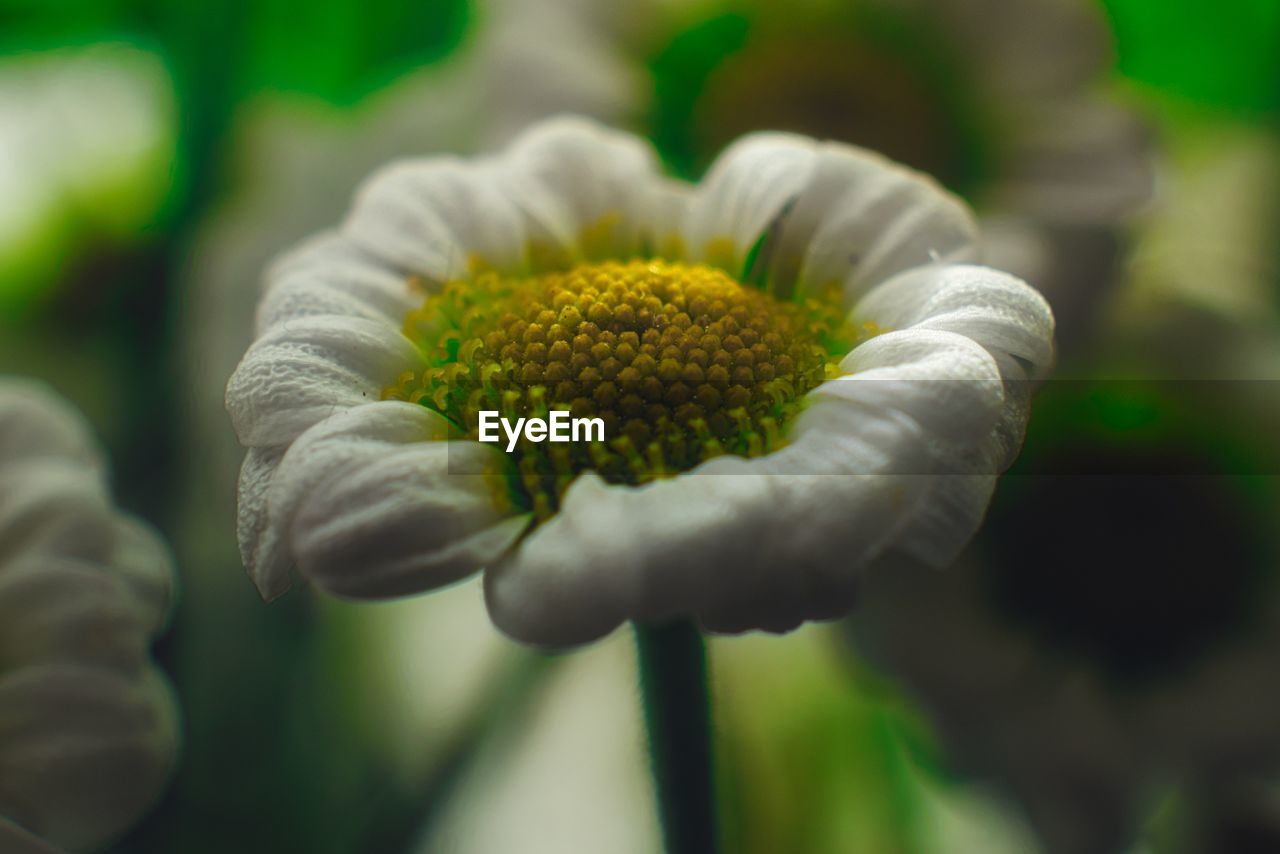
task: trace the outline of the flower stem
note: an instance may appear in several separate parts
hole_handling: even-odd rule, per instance
[[[660,624],[635,626],[650,752],[667,854],[713,854],[717,851],[706,656],[702,636],[692,623],[679,621]]]

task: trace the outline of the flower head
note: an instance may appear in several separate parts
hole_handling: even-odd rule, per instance
[[[115,510],[109,503],[99,456],[80,417],[38,385],[10,380],[0,381],[0,849],[43,850],[43,843],[78,849],[98,844],[130,825],[157,795],[172,766],[177,740],[176,712],[168,684],[148,656],[148,641],[162,626],[169,610],[173,580],[169,552],[146,525]]]
[[[1016,454],[1027,404],[1026,381],[1040,377],[1052,359],[1052,320],[1043,299],[1011,275],[956,263],[974,251],[974,228],[963,206],[928,180],[861,150],[778,133],[748,137],[728,150],[697,187],[662,178],[646,145],[579,120],[561,119],[533,128],[499,156],[473,161],[442,158],[394,163],[365,184],[341,229],[315,238],[274,265],[259,312],[259,336],[229,382],[226,402],[246,455],[240,487],[240,539],[246,566],[266,597],[284,591],[290,566],[332,593],[360,598],[401,595],[447,584],[485,567],[488,608],[499,628],[523,640],[549,644],[585,642],[626,621],[692,615],[712,630],[784,629],[848,609],[860,568],[893,549],[945,563],[977,527],[996,475]],[[479,414],[487,409],[522,418],[562,409],[602,419],[606,439],[553,446],[527,442],[511,450],[477,441]]]
[[[1098,295],[1114,274],[1117,224],[1150,196],[1152,179],[1145,131],[1140,121],[1100,91],[1111,53],[1105,22],[1094,5],[1084,0],[874,0],[855,3],[820,0],[781,4],[751,0],[629,0],[602,7],[577,0],[519,0],[497,3],[488,43],[493,59],[496,112],[511,128],[560,110],[584,113],[634,128],[654,141],[665,162],[684,175],[698,175],[730,141],[751,130],[783,130],[865,146],[932,175],[975,205],[982,217],[986,261],[1024,277],[1048,296],[1063,327],[1081,325],[1095,309]]]

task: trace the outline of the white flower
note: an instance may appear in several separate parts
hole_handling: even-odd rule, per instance
[[[173,582],[169,553],[149,527],[111,507],[98,454],[80,417],[38,385],[5,379],[0,382],[0,851],[49,851],[48,845],[79,850],[102,842],[129,826],[156,797],[173,764],[177,739],[176,709],[167,682],[148,656],[148,643],[167,618]]]
[[[541,116],[564,112],[583,113],[637,130],[654,141],[665,160],[687,174],[696,174],[727,142],[750,130],[786,130],[865,146],[932,175],[973,203],[982,215],[985,261],[1025,278],[1048,296],[1065,339],[1090,319],[1102,290],[1114,276],[1118,224],[1150,195],[1152,181],[1146,132],[1137,118],[1100,91],[1111,55],[1106,24],[1095,4],[1081,0],[876,0],[857,3],[824,0],[779,4],[750,0],[632,0],[603,4],[570,0],[496,0],[489,40],[496,114],[503,129],[518,128]]]
[[[1170,783],[1214,786],[1280,771],[1280,694],[1273,675],[1280,664],[1280,545],[1273,522],[1276,504],[1274,380],[1164,381],[1151,385],[1098,382],[1080,389],[1076,403],[1057,403],[1047,427],[1039,430],[1030,469],[1005,480],[982,533],[945,575],[905,558],[867,573],[859,613],[849,624],[860,651],[898,679],[921,701],[963,770],[1002,781],[1020,797],[1052,852],[1116,851],[1137,832],[1144,811]],[[1211,430],[1197,417],[1210,412]]]
[[[0,61],[0,309],[25,303],[44,281],[59,272],[67,257],[87,241],[131,238],[153,218],[167,193],[177,137],[173,96],[164,67],[154,55],[123,45],[107,44],[21,55]]]
[[[948,561],[977,527],[997,473],[1016,455],[1027,407],[1028,379],[1040,378],[1052,359],[1052,320],[1044,300],[1022,282],[998,271],[954,263],[974,252],[974,228],[963,206],[927,180],[859,149],[782,134],[753,135],[732,147],[696,188],[660,177],[649,148],[626,135],[567,118],[533,128],[500,156],[473,161],[439,158],[393,164],[365,185],[341,229],[317,237],[275,264],[258,314],[258,338],[228,383],[227,406],[247,455],[241,474],[239,535],[245,564],[265,597],[285,590],[290,566],[331,593],[358,598],[404,595],[448,584],[484,567],[489,611],[499,628],[524,641],[561,645],[599,638],[624,621],[692,615],[711,630],[784,629],[848,610],[861,568],[888,552],[903,551],[937,564]],[[569,458],[523,444],[513,457],[459,434],[475,428],[474,394],[513,394],[525,413],[562,393],[560,364],[616,430],[603,445],[569,447]],[[641,392],[671,408],[637,416]]]

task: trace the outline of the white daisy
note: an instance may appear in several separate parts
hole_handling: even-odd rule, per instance
[[[1027,409],[1028,380],[1042,377],[1052,358],[1052,318],[1042,297],[1011,275],[957,263],[974,253],[974,227],[964,207],[926,179],[859,149],[776,133],[750,137],[731,147],[696,188],[661,178],[649,147],[626,135],[567,118],[533,128],[500,156],[474,161],[438,158],[392,164],[364,186],[342,228],[315,238],[274,265],[258,315],[258,336],[227,385],[227,407],[247,455],[241,474],[239,531],[243,559],[265,597],[285,590],[290,566],[329,592],[357,599],[403,595],[448,584],[484,567],[489,611],[499,628],[526,642],[567,645],[603,636],[623,621],[691,615],[711,630],[784,629],[848,610],[861,567],[897,550],[937,564],[947,562],[976,529],[997,474],[1016,454]],[[566,407],[603,417],[607,441],[549,448],[525,441],[512,453],[475,441],[479,409],[485,402],[513,416]]]
[[[63,847],[78,850],[98,844],[128,827],[157,796],[172,767],[177,745],[176,709],[167,682],[148,655],[148,641],[161,629],[169,611],[173,582],[169,552],[149,527],[111,506],[99,456],[80,417],[38,385],[5,379],[0,382],[0,851],[47,852]]]
[[[697,175],[728,142],[751,130],[783,130],[865,146],[932,175],[969,200],[982,216],[986,262],[1024,277],[1050,298],[1064,339],[1085,328],[1118,256],[1116,225],[1151,194],[1147,134],[1138,119],[1102,91],[1111,55],[1108,30],[1096,4],[1080,0],[870,0],[853,4],[824,0],[779,4],[750,0],[634,0],[605,4],[566,0],[496,0],[489,46],[496,114],[503,129],[518,128],[539,117],[560,112],[586,113],[638,131],[654,141],[665,161],[683,175]]]

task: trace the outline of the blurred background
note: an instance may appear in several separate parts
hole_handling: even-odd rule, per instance
[[[1280,852],[1280,162],[1280,5],[1272,0],[807,0],[785,7],[760,0],[336,0],[306,5],[273,0],[0,0],[0,373],[40,377],[85,411],[109,451],[119,501],[163,530],[179,556],[182,602],[155,654],[176,684],[184,715],[184,752],[166,796],[110,852],[656,852],[660,850],[629,634],[554,657],[517,647],[491,629],[474,583],[400,603],[351,606],[297,588],[267,607],[244,575],[235,545],[234,496],[240,453],[221,404],[225,381],[250,340],[259,273],[278,251],[337,220],[360,177],[397,155],[490,151],[530,121],[557,111],[583,112],[648,136],[673,175],[695,179],[722,145],[747,130],[779,127],[868,145],[930,173],[974,205],[986,229],[990,259],[1045,290],[1059,319],[1060,368],[1036,398],[1024,453],[1000,485],[985,527],[952,571],[887,566],[868,578],[862,607],[843,625],[710,642],[724,848],[736,852]]]

